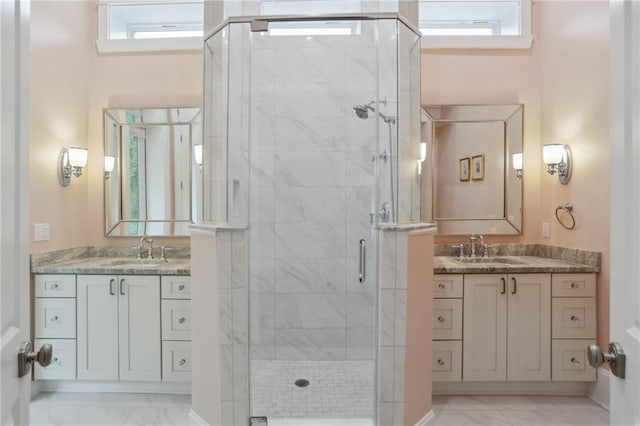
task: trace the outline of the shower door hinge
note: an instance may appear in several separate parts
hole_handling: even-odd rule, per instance
[[[266,416],[254,416],[249,418],[249,426],[267,426],[268,422],[268,420]]]

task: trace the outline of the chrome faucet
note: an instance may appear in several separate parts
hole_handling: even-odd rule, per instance
[[[148,243],[148,247],[147,258],[149,260],[153,259],[153,239],[146,237],[142,237],[139,244],[137,248],[137,254],[136,259],[141,260],[142,258],[142,249],[145,242]]]
[[[473,233],[470,237],[470,257],[472,258],[476,258],[476,245],[477,241],[480,241],[480,246],[484,248],[484,239],[482,235],[474,234]]]

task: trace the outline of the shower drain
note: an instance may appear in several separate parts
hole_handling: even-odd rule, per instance
[[[306,379],[298,379],[293,383],[298,387],[303,388],[308,386],[311,383]]]

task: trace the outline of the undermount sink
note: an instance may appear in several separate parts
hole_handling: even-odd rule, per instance
[[[501,257],[477,257],[475,258],[452,258],[453,261],[461,263],[484,264],[491,264],[520,265],[524,262],[511,258]]]
[[[158,259],[119,259],[108,263],[108,265],[113,266],[122,266],[122,267],[126,266],[133,267],[151,267],[163,265],[167,261],[163,261]]]

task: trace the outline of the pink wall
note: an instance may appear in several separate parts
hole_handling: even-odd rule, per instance
[[[608,342],[609,248],[609,186],[610,182],[609,141],[609,20],[608,1],[539,1],[533,5],[533,22],[534,44],[531,49],[522,51],[424,51],[422,57],[422,104],[486,103],[521,103],[525,104],[524,145],[524,230],[522,236],[488,237],[493,242],[535,242],[603,252],[602,272],[598,276],[598,343],[606,347]],[[541,145],[559,141],[571,145],[575,166],[571,180],[567,186],[559,185],[556,177],[545,173],[541,157]],[[573,203],[577,225],[574,231],[564,230],[555,220],[555,207],[568,202]],[[541,237],[542,222],[551,223],[551,237]],[[462,241],[464,237],[437,237],[438,242]]]
[[[31,242],[31,253],[87,245],[136,245],[137,238],[103,238],[103,179],[102,108],[136,107],[202,106],[202,55],[198,53],[174,54],[98,54],[95,47],[97,28],[97,10],[93,2],[52,1],[53,2],[32,2],[31,106],[30,201],[31,223],[49,222],[51,226],[51,240],[47,242]],[[60,148],[74,145],[89,148],[88,165],[82,178],[73,178],[69,187],[62,188],[57,181],[57,158]],[[158,242],[170,246],[189,245],[189,238],[177,238]]]

